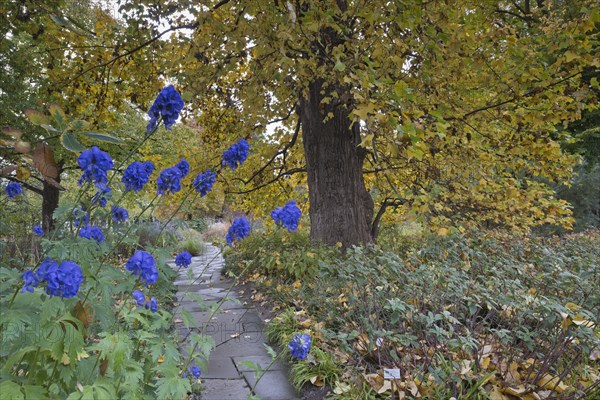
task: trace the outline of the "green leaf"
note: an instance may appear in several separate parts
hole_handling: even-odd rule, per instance
[[[46,125],[50,122],[48,117],[44,114],[36,110],[30,109],[26,109],[24,112],[26,116],[32,124],[37,125]]]
[[[277,354],[274,349],[270,346],[266,344],[264,344],[264,346],[267,352],[271,357],[273,359],[275,359],[277,356]]]
[[[121,139],[110,135],[96,132],[78,132],[78,133],[86,136],[100,141],[119,144],[124,142]]]
[[[26,385],[22,388],[24,388],[25,394],[25,399],[28,400],[34,400],[39,399],[48,398],[47,390],[42,386],[32,385]]]
[[[14,399],[15,400],[19,399],[24,400],[25,398],[21,390],[21,386],[15,382],[11,381],[5,381],[0,384],[0,392],[2,395],[2,399],[10,400]]]
[[[345,70],[346,68],[345,64],[339,60],[337,60],[335,65],[334,68],[336,70],[341,72]]]
[[[183,321],[186,328],[189,328],[190,326],[195,327],[199,324],[197,322],[192,315],[187,309],[183,308],[181,308],[180,313],[181,316]]]
[[[54,23],[55,22],[58,25],[65,27],[68,27],[69,23],[67,19],[61,16],[59,16],[51,14],[50,17]]]
[[[63,130],[66,128],[67,124],[67,118],[65,113],[61,107],[55,104],[54,104],[49,107],[49,111],[59,129]]]
[[[86,148],[86,147],[81,144],[72,133],[64,133],[61,137],[61,141],[63,146],[68,150],[74,152],[81,152],[87,149]]]

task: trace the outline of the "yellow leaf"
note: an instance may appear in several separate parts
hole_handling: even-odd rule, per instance
[[[437,235],[440,236],[447,236],[449,234],[449,230],[446,228],[439,228],[437,232]]]
[[[314,386],[321,387],[325,384],[322,376],[321,375],[317,375],[315,376],[314,376],[309,379],[310,381]]]
[[[18,167],[16,171],[16,176],[19,180],[26,181],[31,175],[31,173],[29,169],[24,167]]]
[[[539,379],[537,383],[541,388],[553,390],[559,393],[562,393],[568,389],[569,387],[561,381],[559,384],[559,378],[549,374],[545,374]]]
[[[157,361],[158,364],[160,364],[164,362],[164,356],[162,355],[160,356],[159,357]]]

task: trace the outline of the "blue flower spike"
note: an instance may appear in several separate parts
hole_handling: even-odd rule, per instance
[[[137,250],[129,259],[126,264],[126,269],[135,275],[140,275],[142,279],[146,281],[146,286],[155,283],[158,279],[158,272],[156,268],[156,263],[152,255],[145,251],[141,250]]]
[[[37,225],[33,227],[33,233],[38,236],[40,236],[40,237],[44,235],[44,231],[42,227],[39,225]]]
[[[271,213],[271,216],[275,222],[277,224],[282,226],[290,232],[297,231],[300,218],[302,213],[294,200],[288,202],[285,206],[277,208]]]
[[[150,120],[146,129],[146,133],[149,134],[153,132],[157,128],[159,119],[162,117],[166,129],[170,130],[172,126],[178,118],[180,113],[184,107],[184,103],[180,95],[172,84],[161,90],[150,109],[148,113]]]
[[[184,250],[176,256],[175,260],[175,264],[176,266],[186,268],[191,264],[192,260],[192,256],[189,252]]]
[[[222,165],[230,167],[233,172],[235,169],[243,164],[248,156],[250,145],[245,139],[241,139],[224,152],[222,156]]]
[[[310,350],[311,344],[311,339],[309,334],[301,334],[297,333],[289,343],[289,348],[291,356],[298,359],[302,360],[306,359],[307,356]]]
[[[245,217],[240,217],[235,219],[230,227],[226,236],[226,241],[229,246],[232,246],[235,241],[239,241],[249,235],[251,229],[249,221]]]
[[[8,183],[4,190],[9,199],[14,199],[14,198],[22,193],[22,188],[20,184],[16,182],[12,182]]]

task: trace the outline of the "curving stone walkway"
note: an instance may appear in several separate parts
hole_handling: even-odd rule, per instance
[[[246,400],[250,393],[250,389],[256,380],[255,373],[249,368],[239,363],[245,360],[251,361],[266,369],[272,358],[267,354],[264,345],[266,338],[263,332],[264,324],[254,307],[240,301],[236,292],[232,290],[233,280],[225,278],[221,275],[221,269],[225,265],[219,248],[206,243],[207,250],[203,255],[193,258],[189,268],[180,270],[178,279],[175,283],[178,287],[177,298],[181,301],[181,307],[189,311],[197,323],[199,328],[186,329],[182,322],[177,322],[176,326],[182,338],[186,338],[191,331],[199,332],[203,326],[208,323],[203,334],[212,336],[216,346],[211,353],[208,364],[201,377],[203,389],[199,398],[203,400]],[[287,400],[298,399],[298,395],[289,381],[286,364],[278,362],[273,365],[261,379],[255,390],[257,395],[263,400]],[[191,298],[194,294],[198,296],[209,306],[225,299],[219,311],[209,320],[211,313]],[[188,277],[188,269],[192,270],[192,278]],[[181,316],[177,315],[175,321],[181,321]],[[188,294],[184,297],[186,290]]]

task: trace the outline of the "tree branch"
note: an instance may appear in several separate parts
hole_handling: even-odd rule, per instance
[[[244,184],[248,184],[252,181],[259,175],[270,165],[271,165],[278,156],[286,153],[288,149],[290,149],[295,143],[297,139],[300,129],[300,119],[298,119],[294,133],[291,139],[282,149],[275,153],[271,159],[251,176],[251,177],[244,181],[243,180]]]
[[[285,176],[289,176],[297,173],[301,173],[306,172],[306,168],[294,168],[287,171],[281,173],[269,181],[260,185],[244,191],[226,191],[227,194],[245,194],[253,192],[261,189],[269,185],[278,181],[281,177]]]
[[[392,206],[396,207],[405,204],[408,200],[404,199],[395,200],[387,197],[381,205],[373,221],[371,228],[371,236],[374,241],[376,240],[378,233],[380,221],[385,212],[388,207]]]

